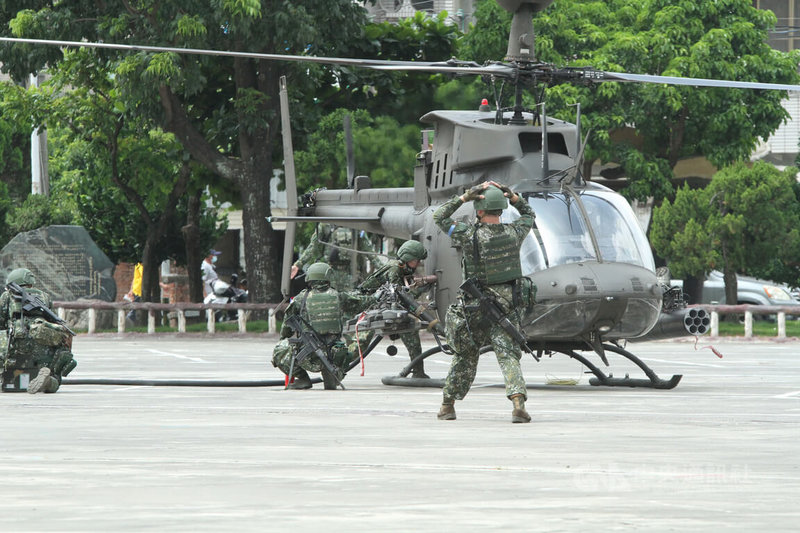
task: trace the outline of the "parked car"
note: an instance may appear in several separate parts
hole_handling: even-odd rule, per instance
[[[800,306],[800,302],[793,295],[789,286],[775,282],[741,275],[737,275],[737,301],[731,304],[742,304],[788,306]],[[704,282],[701,303],[712,304],[726,304],[725,291],[725,285],[722,271],[711,271]],[[683,281],[672,279],[670,282],[672,286],[682,287]],[[767,319],[775,317],[757,317],[761,319]],[[798,318],[800,315],[795,315],[790,318]]]

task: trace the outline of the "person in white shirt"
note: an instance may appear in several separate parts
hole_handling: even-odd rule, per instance
[[[214,265],[217,261],[217,257],[222,253],[212,248],[201,264],[201,270],[203,285],[204,297],[213,292],[212,286],[212,282],[219,279]]]

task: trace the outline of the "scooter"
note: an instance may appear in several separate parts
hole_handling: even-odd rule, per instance
[[[218,279],[211,281],[212,292],[205,297],[204,303],[211,304],[244,303],[248,302],[248,291],[238,287],[238,278],[237,274],[232,274],[230,284]],[[215,313],[215,321],[220,322],[237,320],[237,310],[217,310]]]

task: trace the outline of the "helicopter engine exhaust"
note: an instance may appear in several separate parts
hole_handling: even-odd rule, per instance
[[[655,326],[648,333],[640,337],[627,339],[632,342],[639,342],[674,338],[686,335],[700,336],[708,333],[710,329],[711,315],[707,310],[701,307],[693,307],[689,308],[679,309],[669,313],[663,312]]]

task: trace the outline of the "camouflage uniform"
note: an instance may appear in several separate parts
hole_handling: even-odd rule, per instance
[[[371,275],[358,287],[363,292],[373,293],[385,283],[388,282],[395,285],[406,286],[408,281],[412,277],[416,270],[410,268],[404,263],[398,260],[391,260]],[[411,361],[422,353],[419,331],[412,331],[398,335],[401,341],[408,351]],[[428,377],[424,372],[424,362],[420,361],[413,369],[413,377]],[[414,287],[410,292],[415,299],[425,291],[425,287]]]
[[[436,225],[451,237],[453,246],[462,249],[462,274],[464,279],[476,277],[483,282],[482,289],[496,298],[514,325],[519,328],[519,311],[521,307],[516,303],[521,297],[515,298],[515,282],[487,283],[487,271],[492,270],[496,273],[503,270],[512,275],[519,270],[519,248],[533,226],[534,214],[526,200],[520,197],[514,206],[522,217],[510,224],[492,224],[456,222],[450,217],[463,203],[460,197],[456,196],[438,208],[433,216]],[[451,305],[446,314],[446,329],[448,344],[455,350],[443,392],[444,397],[460,400],[466,396],[476,375],[480,347],[486,345],[492,345],[505,380],[507,396],[521,395],[527,399],[525,382],[520,368],[521,349],[499,325],[487,321],[477,307],[477,302],[462,292],[460,301]],[[516,264],[507,257],[499,264],[487,261],[480,254],[483,245],[491,238],[504,239],[508,250],[516,249]],[[525,300],[533,298],[529,285]]]
[[[352,229],[334,226],[330,224],[320,224],[313,234],[309,243],[293,266],[304,269],[313,263],[321,261],[329,264],[333,270],[331,281],[331,286],[338,290],[353,290],[356,286],[359,280],[354,280],[351,274],[351,252],[342,248],[353,248]],[[360,231],[358,235],[358,250],[377,254],[375,247],[364,231]],[[357,261],[358,265],[358,271],[362,277],[367,270],[368,256],[359,252]],[[372,255],[370,260],[375,266],[383,263],[377,255]]]
[[[286,310],[286,316],[298,314],[316,329],[319,323],[335,324],[335,327],[324,327],[318,332],[330,349],[334,364],[343,369],[358,357],[358,351],[350,352],[342,338],[342,332],[345,317],[351,317],[361,312],[375,301],[373,296],[362,296],[352,292],[341,292],[325,284],[300,291]],[[286,375],[290,373],[293,352],[288,340],[295,332],[284,322],[280,332],[281,338],[274,350],[272,364]],[[320,372],[323,368],[318,358],[309,356],[299,364],[295,364],[292,377],[296,377],[301,369],[310,372]],[[336,302],[338,311],[335,315],[330,311],[331,307],[316,313],[312,305],[310,310],[307,304],[320,295]]]
[[[37,312],[21,313],[21,303],[14,299],[10,291],[6,290],[0,297],[0,330],[7,330],[3,336],[5,346],[0,352],[0,358],[4,379],[13,379],[16,373],[36,371],[37,375],[42,368],[47,368],[60,385],[62,376],[69,374],[77,365],[70,350],[70,337],[63,327],[46,321]],[[48,295],[42,291],[31,287],[24,287],[25,291],[33,296],[38,296],[49,308],[52,304]],[[55,392],[57,385],[46,392]]]

